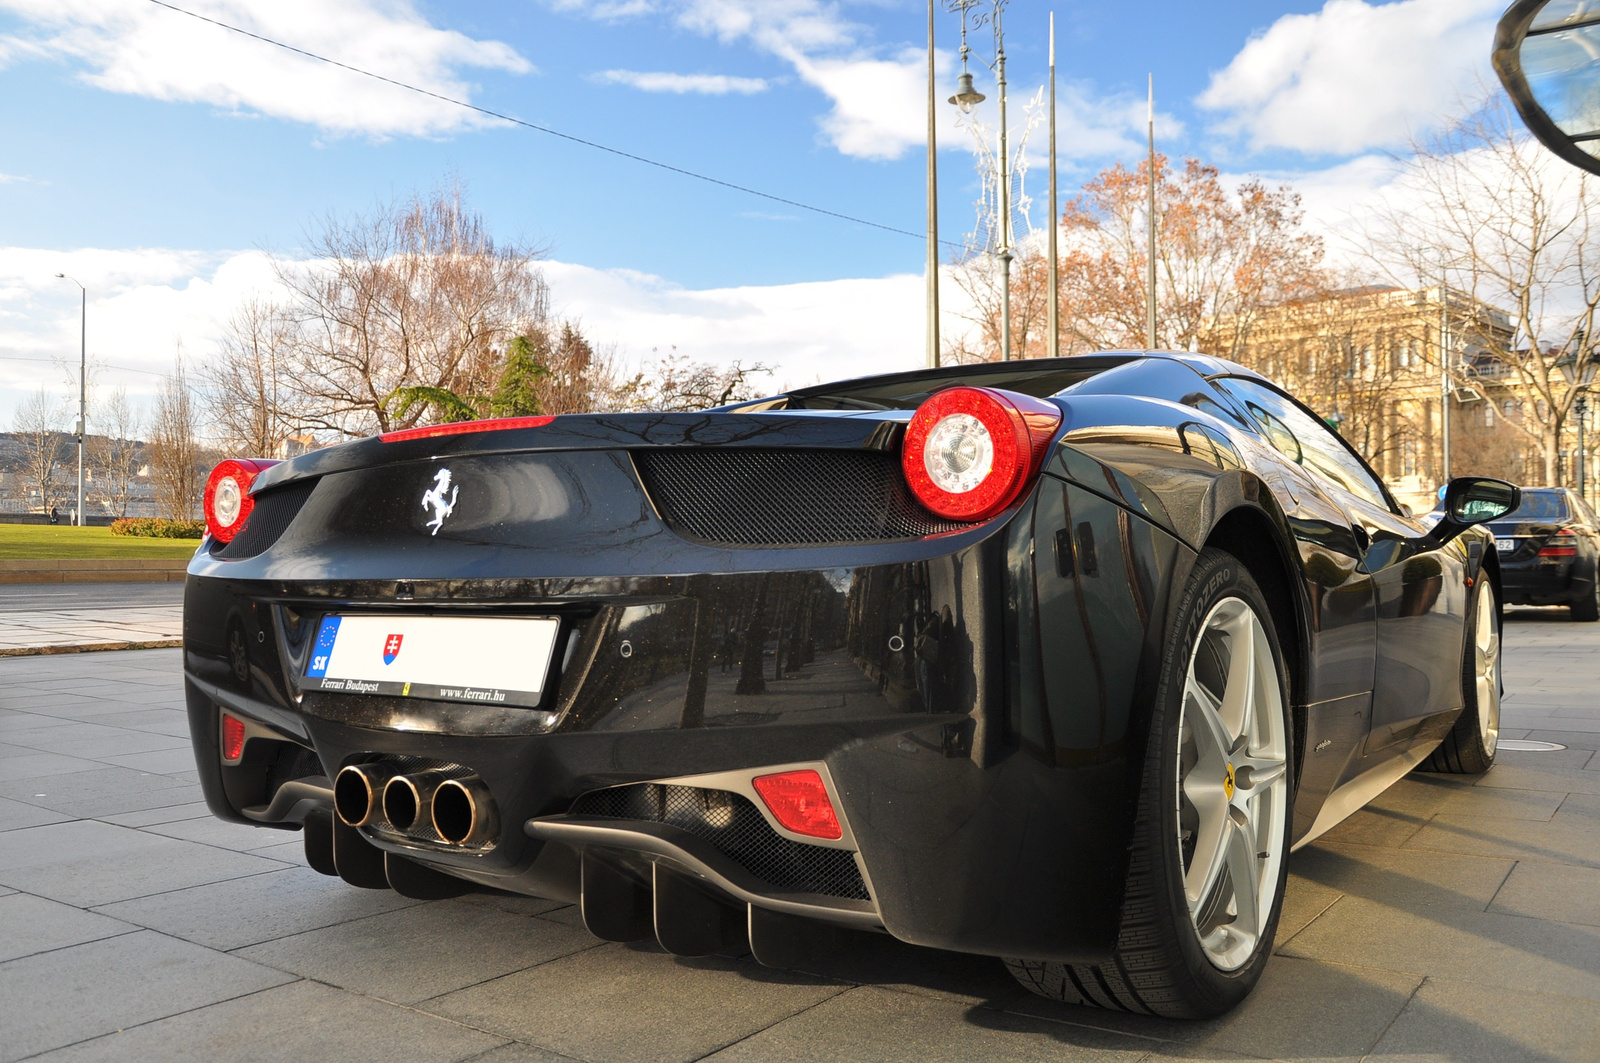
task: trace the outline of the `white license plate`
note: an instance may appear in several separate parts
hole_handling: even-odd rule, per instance
[[[304,689],[386,696],[413,697],[501,705],[535,706],[541,699],[561,623],[554,618],[396,616],[392,617],[329,615],[322,619],[303,682]]]
[[[1514,539],[1502,538],[1497,538],[1495,542],[1498,553],[1509,553],[1514,551],[1517,545]]]

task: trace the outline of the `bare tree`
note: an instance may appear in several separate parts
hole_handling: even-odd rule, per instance
[[[42,388],[19,405],[14,421],[14,429],[22,448],[20,475],[25,509],[36,503],[40,512],[47,513],[62,500],[63,486],[55,479],[66,439],[60,428],[65,413],[63,403]]]
[[[204,481],[203,456],[197,438],[196,404],[180,357],[172,374],[163,379],[155,407],[149,446],[150,467],[155,484],[158,507],[167,518],[177,520],[195,519],[200,512],[201,492]]]
[[[612,410],[625,407],[639,380],[623,381],[617,367],[614,354],[610,349],[597,350],[574,322],[562,322],[558,329],[553,323],[538,330],[530,337],[535,347],[535,356],[550,372],[538,386],[544,412],[556,414]]]
[[[302,392],[298,384],[292,319],[283,307],[261,300],[251,300],[242,305],[226,324],[217,354],[202,372],[206,410],[221,443],[238,455],[275,458],[287,439],[301,428]]]
[[[125,518],[142,459],[142,448],[138,440],[143,425],[137,409],[129,400],[125,388],[117,387],[100,409],[99,418],[101,433],[86,439],[86,459],[91,472],[89,487],[92,500],[113,516]]]
[[[382,207],[368,218],[329,219],[311,239],[311,262],[278,264],[279,277],[291,292],[295,329],[296,376],[305,401],[304,424],[348,436],[415,424],[431,407],[425,403],[410,403],[407,416],[397,416],[398,394],[405,388],[431,388],[461,396],[487,394],[497,377],[498,355],[515,336],[532,333],[547,315],[547,288],[534,266],[535,252],[527,247],[496,245],[481,216],[464,205],[459,188],[450,188],[423,199]]]
[[[659,360],[650,372],[641,375],[633,381],[625,405],[630,409],[660,411],[689,411],[702,410],[757,398],[764,393],[753,384],[753,377],[769,375],[773,370],[759,362],[747,366],[738,360],[726,367],[692,361],[674,349]]]
[[[1399,191],[1372,235],[1373,255],[1399,280],[1437,284],[1441,322],[1425,348],[1457,388],[1475,398],[1502,405],[1510,400],[1516,415],[1506,419],[1542,456],[1544,483],[1560,483],[1560,437],[1577,393],[1565,380],[1561,367],[1587,364],[1595,357],[1595,312],[1600,303],[1600,236],[1588,208],[1594,180],[1554,158],[1526,134],[1507,101],[1496,93],[1462,121],[1431,140],[1417,144],[1396,186]],[[1503,308],[1507,319],[1479,312],[1483,306]]]

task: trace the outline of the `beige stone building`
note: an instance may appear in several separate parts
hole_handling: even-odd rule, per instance
[[[1431,508],[1438,485],[1444,481],[1444,410],[1446,390],[1440,357],[1441,346],[1455,365],[1502,368],[1499,362],[1482,357],[1487,343],[1505,350],[1512,341],[1511,319],[1504,311],[1471,298],[1464,291],[1434,287],[1414,289],[1369,287],[1339,291],[1319,299],[1263,310],[1243,330],[1228,322],[1231,343],[1214,345],[1220,352],[1232,347],[1231,357],[1280,382],[1332,424],[1368,459],[1400,500],[1415,508]],[[1449,388],[1450,470],[1457,475],[1471,471],[1523,480],[1527,446],[1522,434],[1503,420],[1520,415],[1514,398],[1488,403],[1460,386]]]

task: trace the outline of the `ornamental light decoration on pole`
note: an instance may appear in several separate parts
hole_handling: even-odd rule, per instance
[[[80,287],[80,410],[76,428],[78,456],[77,503],[75,514],[75,524],[82,527],[85,522],[84,501],[85,497],[84,450],[86,423],[86,288],[74,278],[58,272],[56,278],[69,280]]]
[[[935,0],[928,0],[927,17],[927,45],[928,59],[927,82],[927,205],[926,237],[927,247],[926,337],[927,349],[925,357],[927,368],[937,368],[940,363],[937,187],[936,144],[936,85],[934,33],[935,25]]]
[[[1052,11],[1049,17],[1049,170],[1048,203],[1049,223],[1047,251],[1048,255],[1048,312],[1047,317],[1048,357],[1060,356],[1058,235],[1059,229],[1058,202],[1056,122],[1056,76],[1054,16]]]
[[[1004,361],[1011,360],[1010,289],[1011,239],[1010,196],[1010,170],[1008,150],[1006,61],[1003,36],[1003,11],[1008,0],[947,0],[952,11],[959,12],[962,18],[962,40],[960,50],[962,69],[955,94],[948,99],[966,115],[987,97],[975,90],[967,64],[971,50],[967,42],[968,27],[979,28],[986,22],[992,26],[995,46],[995,60],[988,64],[996,75],[999,119],[998,142],[998,223],[995,234],[996,252],[1001,274],[1001,356]],[[976,14],[971,13],[982,5],[989,10]]]

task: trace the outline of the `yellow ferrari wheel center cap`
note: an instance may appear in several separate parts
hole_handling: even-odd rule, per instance
[[[1226,796],[1230,801],[1233,798],[1236,786],[1234,768],[1231,763],[1226,765],[1226,772],[1224,782],[1224,788]]]

